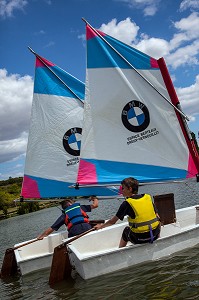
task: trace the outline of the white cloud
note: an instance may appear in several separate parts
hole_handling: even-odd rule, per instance
[[[56,44],[52,41],[49,42],[49,43],[44,46],[44,48],[48,48],[54,46]]]
[[[34,35],[38,36],[41,35],[45,35],[47,33],[45,31],[41,29],[40,31],[34,33]]]
[[[194,84],[188,87],[179,88],[175,88],[177,93],[183,109],[186,113],[188,115],[192,117],[190,118],[194,118],[194,116],[199,114],[199,75],[197,75],[196,80]]]
[[[13,74],[9,75],[5,69],[0,69],[0,100],[1,98],[0,107],[0,139],[1,143],[0,154],[0,162],[13,159],[22,153],[26,150],[27,137],[27,133],[29,128],[29,124],[31,108],[33,89],[33,81],[30,76],[26,76],[22,77],[17,74]]]
[[[197,56],[199,52],[199,40],[197,40],[192,43],[184,47],[178,49],[173,53],[169,53],[171,54],[167,55],[167,63],[169,64],[175,69],[178,67],[188,65],[192,67],[192,66],[194,67],[199,64],[198,58]]]
[[[135,45],[133,46],[135,47],[139,50],[157,59],[163,56],[166,56],[169,52],[169,44],[166,40],[158,38],[147,38],[149,39],[144,39]]]
[[[198,31],[199,25],[199,14],[196,12],[194,12],[187,17],[188,18],[183,18],[179,21],[174,23],[174,27],[178,30],[182,32],[185,32],[187,36],[189,39],[190,40],[194,39],[199,37],[199,29]]]
[[[144,33],[139,33],[140,28],[130,18],[126,18],[126,19],[117,23],[116,19],[111,20],[109,23],[101,25],[100,29],[106,33],[120,40],[157,59],[164,56],[167,62],[173,69],[175,69],[181,66],[192,66],[198,64],[199,44],[199,29],[199,14],[195,12],[191,14],[186,18],[182,18],[179,22],[173,22],[173,26],[178,32],[174,34],[171,40],[167,40],[153,37],[150,37]]]
[[[167,61],[174,69],[178,67],[187,65],[191,66],[198,65],[199,43],[199,13],[194,12],[187,17],[188,18],[183,18],[179,21],[173,23],[174,28],[176,28],[179,32],[174,35],[170,42],[170,51],[167,56]]]
[[[26,151],[28,135],[27,132],[22,132],[20,137],[16,139],[1,141],[0,148],[0,163],[13,160],[17,158]]]
[[[129,45],[134,47],[143,52],[154,57],[154,58],[158,58],[167,55],[169,52],[169,42],[163,39],[155,38],[149,38],[149,36],[143,33],[141,33],[139,37],[138,33],[140,28],[129,18],[126,18],[126,19],[117,23],[116,19],[111,20],[108,24],[102,24],[100,28],[100,30],[120,40]]]
[[[115,0],[117,1],[127,3],[128,6],[132,9],[142,9],[145,16],[151,16],[155,15],[158,9],[158,6],[160,1],[158,0]]]
[[[170,51],[174,51],[184,43],[187,41],[189,41],[189,36],[185,33],[176,33],[178,34],[174,34],[173,38],[171,39],[169,45],[170,43],[169,49],[170,47]]]
[[[178,32],[174,34],[171,40],[165,41],[167,40],[156,38],[151,38],[146,36],[137,43],[136,48],[156,58],[158,58],[162,56],[166,59],[168,64],[174,69],[183,66],[187,65],[192,66],[198,64],[199,44],[199,29],[198,31],[199,25],[199,14],[195,12],[191,14],[186,18],[182,18],[180,21],[172,23],[174,27]],[[142,39],[142,34],[140,36]]]
[[[183,0],[180,5],[180,11],[183,11],[190,8],[191,9],[199,9],[199,1],[197,0]]]
[[[132,41],[134,41],[137,35],[139,28],[130,18],[126,18],[126,19],[117,23],[117,19],[113,19],[107,24],[102,24],[100,28],[101,31],[118,39],[128,44],[131,44]]]
[[[3,17],[11,17],[13,14],[14,10],[23,10],[23,9],[28,3],[28,1],[26,0],[1,0],[0,3],[0,16]]]

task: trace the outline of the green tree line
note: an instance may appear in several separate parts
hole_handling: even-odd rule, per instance
[[[39,203],[37,202],[24,203],[20,202],[15,202],[14,200],[21,198],[20,197],[22,182],[23,178],[21,177],[13,178],[11,177],[7,180],[0,181],[0,204],[1,218],[6,218],[10,216],[10,211],[14,212],[19,215],[35,211],[40,209]]]

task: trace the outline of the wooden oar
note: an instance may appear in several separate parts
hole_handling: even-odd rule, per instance
[[[16,247],[12,248],[10,248],[6,249],[2,266],[0,276],[0,278],[6,278],[6,277],[15,275],[17,273],[18,269],[15,255],[14,250],[16,250],[22,247],[35,242],[39,240],[37,239],[35,239],[28,242],[22,244]]]
[[[76,236],[65,242],[54,248],[54,250],[51,268],[49,280],[50,287],[51,286],[55,285],[54,284],[59,282],[66,278],[71,276],[72,267],[70,263],[69,257],[66,245],[74,241],[91,232],[95,230],[95,228],[91,228],[91,229],[83,233]]]

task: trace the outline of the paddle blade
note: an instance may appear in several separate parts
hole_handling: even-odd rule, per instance
[[[14,250],[13,248],[8,248],[5,253],[3,262],[1,270],[1,275],[0,273],[1,278],[4,278],[15,275],[17,273],[18,269],[15,255]]]
[[[66,278],[71,276],[72,267],[70,263],[69,256],[68,254],[66,245],[58,245],[54,250],[54,252],[52,262],[50,275],[49,280],[50,287],[57,283],[61,281]]]

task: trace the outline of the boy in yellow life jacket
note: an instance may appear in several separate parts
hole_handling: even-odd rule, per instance
[[[125,247],[128,241],[134,244],[151,243],[159,237],[161,225],[160,224],[159,217],[155,209],[151,196],[148,194],[138,194],[138,188],[139,184],[137,180],[131,177],[124,179],[121,183],[121,188],[123,196],[127,199],[123,202],[120,206],[115,216],[102,225],[100,224],[96,225],[95,227],[97,230],[114,224],[120,219],[122,221],[127,214],[128,218],[129,226],[125,227],[120,242],[119,247]]]

